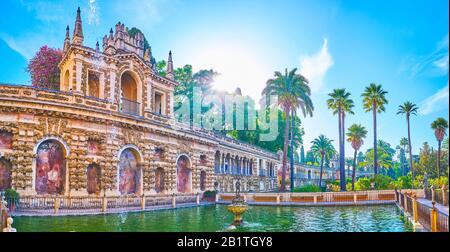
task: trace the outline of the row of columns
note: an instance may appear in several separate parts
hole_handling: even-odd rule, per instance
[[[217,150],[215,157],[215,162],[214,164],[216,173],[230,174],[239,175],[246,175],[248,176],[253,175],[253,167],[254,163],[253,159],[248,158],[246,157],[242,157],[231,155],[229,153],[225,155],[224,153],[220,154]]]

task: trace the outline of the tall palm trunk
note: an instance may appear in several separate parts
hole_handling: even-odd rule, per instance
[[[346,191],[346,185],[345,166],[345,162],[344,143],[344,129],[343,131],[344,121],[343,112],[340,108],[339,111],[339,150],[340,158],[339,156],[340,166],[340,190],[342,191]]]
[[[437,161],[437,174],[439,179],[440,175],[440,167],[441,169],[440,165],[441,149],[441,145],[442,141],[440,140],[438,140],[438,146]]]
[[[355,149],[354,152],[353,166],[352,177],[352,191],[356,190],[354,188],[356,173],[356,163],[357,153],[357,149]]]
[[[293,192],[294,188],[294,137],[293,133],[294,123],[294,110],[291,110],[291,116],[290,139],[290,147],[291,151],[290,160],[290,191]]]
[[[411,143],[410,128],[410,119],[409,115],[407,115],[407,119],[408,137],[408,142],[409,154],[409,158],[410,168],[412,176],[412,181],[414,181],[414,177],[415,175],[413,166],[412,151]]]
[[[321,154],[321,163],[320,170],[319,183],[319,187],[321,187],[322,181],[323,166],[324,162],[324,154]]]
[[[377,130],[376,115],[377,111],[376,110],[376,105],[374,101],[373,106],[373,120],[374,138],[374,174],[377,175],[378,173],[378,166],[377,149]]]
[[[281,188],[281,192],[284,192],[285,190],[286,169],[287,163],[288,142],[289,126],[289,115],[290,109],[288,106],[285,110],[285,114],[286,118],[285,120],[284,139],[283,154],[282,165],[282,169]]]

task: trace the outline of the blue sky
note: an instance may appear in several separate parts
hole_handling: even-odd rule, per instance
[[[28,61],[42,44],[62,48],[67,23],[72,30],[77,6],[81,6],[85,44],[92,47],[119,21],[130,27],[136,26],[144,32],[157,59],[166,59],[169,49],[173,51],[175,67],[192,64],[195,70],[211,67],[222,74],[215,84],[216,89],[232,91],[239,86],[245,94],[258,99],[266,80],[272,76],[275,70],[298,68],[311,82],[315,107],[314,117],[302,119],[306,133],[304,140],[308,149],[311,140],[323,133],[337,142],[337,119],[326,107],[327,94],[334,88],[347,88],[355,102],[355,115],[346,116],[346,127],[356,122],[365,125],[369,133],[362,150],[370,147],[373,135],[371,114],[363,112],[360,95],[366,86],[372,82],[380,84],[389,92],[387,96],[389,102],[385,113],[378,116],[378,137],[396,146],[406,134],[406,123],[404,118],[395,114],[399,104],[408,100],[420,105],[420,114],[412,119],[412,136],[413,152],[417,153],[423,142],[427,141],[433,146],[437,146],[430,124],[437,117],[449,118],[449,53],[448,0],[412,1],[308,0],[243,0],[202,1],[160,0],[141,1],[81,0],[51,1],[8,0],[2,1],[0,30],[0,82],[26,84],[30,82],[29,77],[24,70]],[[351,146],[347,144],[346,155],[352,156]]]

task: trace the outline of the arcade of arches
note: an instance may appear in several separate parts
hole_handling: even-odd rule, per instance
[[[73,196],[73,187],[78,187],[83,193],[78,193],[78,195],[102,195],[106,190],[113,191],[112,195],[124,195],[148,193],[168,194],[173,192],[180,193],[192,193],[216,189],[223,191],[235,191],[234,181],[239,175],[244,181],[242,190],[263,190],[275,189],[274,182],[265,183],[262,188],[254,188],[258,183],[256,178],[260,178],[257,174],[273,175],[274,163],[266,161],[267,167],[258,167],[257,162],[258,158],[227,153],[222,155],[220,151],[216,151],[215,159],[210,158],[214,155],[200,154],[195,154],[191,151],[179,154],[174,162],[175,174],[171,168],[170,158],[175,153],[167,147],[154,147],[151,153],[143,155],[145,148],[141,145],[126,145],[117,150],[117,165],[115,170],[113,165],[108,167],[106,162],[101,157],[108,149],[107,141],[96,138],[86,138],[84,148],[80,143],[81,138],[73,136],[68,142],[66,137],[48,137],[38,138],[33,148],[34,153],[31,164],[33,179],[27,194],[52,195],[65,195],[70,191]],[[16,176],[14,179],[13,172],[18,167],[15,159],[8,155],[0,158],[0,190],[11,188],[19,189]],[[13,133],[2,130],[0,134],[1,150],[13,149]],[[74,154],[83,152],[87,154],[85,159],[74,159]],[[154,157],[150,160],[146,160],[145,157]],[[76,184],[74,177],[79,178]],[[154,163],[155,169],[151,168]]]

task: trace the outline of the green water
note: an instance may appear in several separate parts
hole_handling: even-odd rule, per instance
[[[385,205],[383,206],[369,206],[315,207],[287,207],[265,206],[250,206],[248,211],[244,216],[244,225],[233,231],[275,231],[314,232],[318,231],[329,232],[409,232],[414,230],[412,226],[395,205]],[[206,206],[135,213],[112,214],[83,216],[51,217],[14,217],[14,226],[20,232],[26,231],[65,232],[73,231],[80,232],[90,231],[99,232],[107,231],[120,232],[145,231],[167,232],[180,231],[194,232],[207,231],[227,231],[232,218],[223,205]]]

